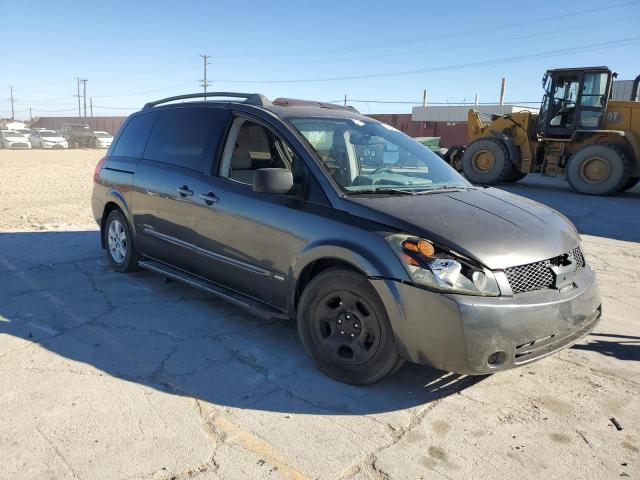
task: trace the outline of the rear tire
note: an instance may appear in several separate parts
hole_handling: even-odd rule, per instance
[[[456,146],[452,146],[454,147],[449,148],[446,153],[444,157],[447,162],[457,171],[462,173],[462,158],[466,147]]]
[[[493,185],[507,180],[513,166],[509,153],[507,148],[501,140],[493,138],[481,138],[473,142],[467,147],[462,160],[462,167],[465,175],[472,183],[484,185]]]
[[[129,225],[123,213],[120,210],[116,209],[110,212],[105,222],[104,229],[102,233],[108,259],[113,269],[119,272],[130,272],[138,270],[138,257]]]
[[[605,196],[620,192],[628,183],[630,179],[631,163],[629,159],[621,149],[615,145],[593,144],[584,146],[577,151],[570,157],[566,170],[567,180],[573,189],[583,194]]]
[[[403,361],[397,352],[394,335],[384,306],[373,287],[364,276],[349,270],[336,268],[324,271],[312,279],[303,292],[298,305],[297,314],[298,333],[303,347],[316,366],[324,373],[330,377],[341,382],[357,385],[364,385],[374,383],[395,371],[402,365]]]
[[[521,180],[527,176],[527,173],[520,172],[514,164],[508,175],[505,179],[506,182],[517,182]]]

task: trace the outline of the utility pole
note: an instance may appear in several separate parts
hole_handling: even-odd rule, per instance
[[[347,94],[345,94],[344,97],[344,105],[346,108],[347,104]]]
[[[84,117],[87,117],[87,113],[86,90],[86,84],[88,80],[89,79],[82,79],[80,80],[83,84],[83,93],[84,113]]]
[[[32,110],[31,106],[29,109],[29,113],[30,121],[31,122],[33,121]]]
[[[477,106],[479,102],[479,98],[478,94],[475,94],[475,100],[474,105]]]
[[[208,55],[200,55],[203,59],[203,63],[204,77],[202,81],[201,79],[201,83],[203,87],[205,96],[203,97],[206,102],[206,98],[207,88],[212,82],[208,81],[207,78],[207,65],[210,65],[210,62],[206,61],[212,56]]]
[[[499,105],[503,106],[502,105],[504,104],[504,100],[506,87],[506,78],[503,77],[501,81],[501,87]]]
[[[73,77],[76,79],[77,83],[77,95],[76,95],[78,99],[78,117],[81,117],[81,112],[80,93],[80,78],[78,77]]]
[[[427,89],[423,90],[423,100],[422,104],[423,108],[425,108],[427,104]]]
[[[9,100],[11,104],[11,120],[14,121],[15,121],[15,112],[14,107],[15,99],[13,95],[13,87],[11,84],[10,89],[10,96]]]
[[[93,113],[92,98],[90,98],[90,114],[93,119]]]

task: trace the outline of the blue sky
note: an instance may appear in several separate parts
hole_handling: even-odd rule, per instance
[[[0,0],[0,33],[3,43],[0,73],[0,116],[8,116],[9,84],[15,87],[17,118],[27,118],[29,106],[38,115],[72,115],[77,107],[75,76],[88,78],[87,95],[93,98],[95,116],[127,114],[140,108],[145,101],[182,93],[200,91],[198,80],[202,78],[202,54],[211,55],[209,71],[215,90],[261,92],[271,98],[283,96],[331,101],[341,99],[346,93],[350,99],[421,102],[423,88],[428,90],[429,102],[471,102],[478,93],[481,102],[497,102],[501,77],[507,77],[507,102],[539,101],[541,76],[548,67],[608,65],[624,80],[640,75],[640,2],[582,0],[521,2],[505,1],[458,1],[440,2],[410,1],[230,1],[56,1]],[[353,103],[361,112],[410,112],[410,104]]]

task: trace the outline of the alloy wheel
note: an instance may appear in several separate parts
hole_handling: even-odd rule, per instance
[[[116,263],[121,264],[126,260],[128,240],[127,242],[126,232],[123,226],[119,220],[115,219],[109,224],[108,235],[108,243],[110,255]]]

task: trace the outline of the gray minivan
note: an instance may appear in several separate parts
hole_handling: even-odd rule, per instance
[[[320,102],[285,99],[270,101],[260,94],[210,93],[185,95],[152,102],[128,118],[95,171],[92,205],[109,261],[116,271],[127,272],[142,268],[211,292],[260,316],[296,319],[301,342],[313,362],[325,373],[340,381],[361,385],[376,382],[409,361],[463,374],[487,374],[532,362],[568,346],[589,333],[601,318],[601,303],[594,271],[585,261],[577,231],[563,215],[536,202],[494,188],[474,187],[425,146],[389,126],[360,114],[353,109]]]

